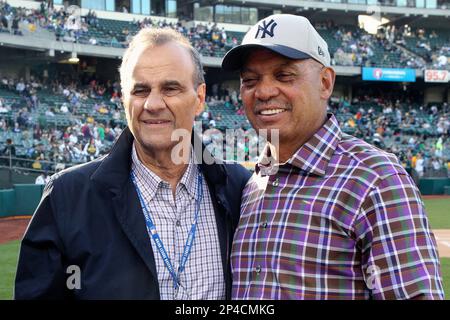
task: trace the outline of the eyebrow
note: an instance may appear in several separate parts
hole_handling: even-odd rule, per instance
[[[178,86],[183,87],[181,83],[179,81],[175,80],[165,80],[167,81],[163,81],[162,86]]]
[[[167,80],[165,81],[164,81],[159,85],[164,86],[178,86],[183,87],[181,83],[179,81],[175,80]],[[133,90],[138,89],[148,89],[151,87],[148,83],[144,82],[137,82],[132,86]]]
[[[148,89],[149,87],[149,85],[145,83],[137,82],[132,86],[132,90],[141,89]]]

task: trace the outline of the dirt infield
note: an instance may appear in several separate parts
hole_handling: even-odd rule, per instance
[[[434,199],[450,199],[450,195],[423,195],[422,198],[425,199],[429,200]]]
[[[0,218],[0,244],[15,240],[21,239],[28,225],[29,221],[31,217],[29,216],[19,216],[21,217],[16,217]]]
[[[438,246],[440,257],[450,257],[450,230],[446,229],[434,229],[433,232],[435,236]]]

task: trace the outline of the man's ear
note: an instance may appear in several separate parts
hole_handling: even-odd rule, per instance
[[[205,101],[206,95],[206,85],[207,84],[203,83],[197,86],[197,99],[198,99],[195,112],[195,115],[198,116],[203,112],[204,108]]]
[[[332,94],[333,92],[335,80],[335,76],[336,76],[334,69],[330,67],[324,67],[321,72],[321,98],[324,100],[328,100]]]

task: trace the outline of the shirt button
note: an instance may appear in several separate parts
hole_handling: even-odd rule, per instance
[[[181,226],[181,224],[180,220],[177,220],[176,222],[176,226],[179,227]]]
[[[258,265],[255,270],[256,274],[260,274],[261,270],[261,266],[259,265]]]
[[[262,224],[262,226],[264,229],[267,228],[268,223],[266,222],[268,221],[264,221]]]
[[[277,187],[279,184],[279,179],[277,178],[273,181],[272,185],[275,187]]]

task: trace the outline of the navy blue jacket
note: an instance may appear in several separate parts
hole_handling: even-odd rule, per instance
[[[130,177],[132,143],[134,138],[127,127],[119,138],[108,155],[83,165],[70,168],[54,176],[46,188],[22,241],[15,283],[14,299],[160,299],[155,261],[145,223],[145,219],[133,184]],[[249,172],[238,164],[199,164],[206,179],[214,206],[220,244],[222,261],[226,284],[226,297],[230,299],[231,287],[231,275],[229,257],[234,230],[238,224],[242,191],[250,176]],[[80,289],[68,289],[66,281],[76,284],[70,276],[75,274],[73,270],[67,269],[71,265],[79,266],[81,273]],[[204,259],[209,259],[206,251]]]

